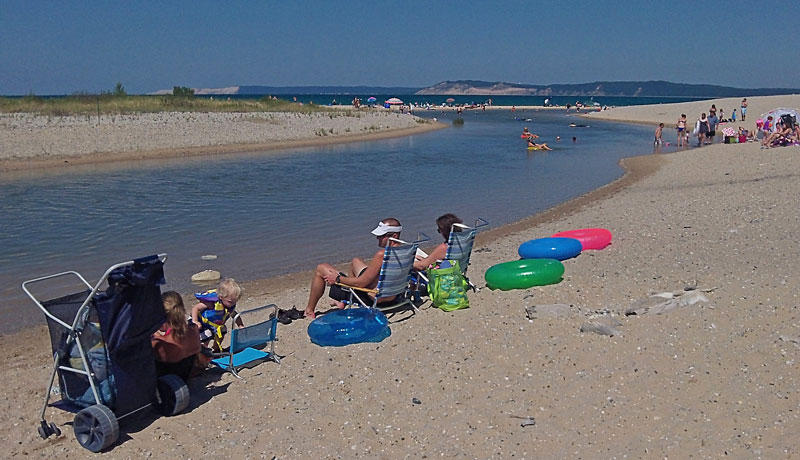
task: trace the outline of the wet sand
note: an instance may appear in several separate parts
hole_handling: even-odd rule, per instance
[[[759,149],[758,143],[713,146],[665,155],[649,155],[625,160],[626,176],[588,195],[507,227],[480,234],[469,270],[472,281],[483,288],[483,273],[493,264],[514,259],[520,242],[574,228],[607,227],[614,235],[613,245],[601,251],[587,251],[567,262],[564,280],[557,285],[505,292],[483,289],[470,296],[471,308],[446,314],[425,305],[423,312],[392,324],[392,335],[382,342],[323,349],[309,342],[305,320],[279,327],[277,353],[284,356],[282,364],[266,363],[242,372],[246,382],[212,371],[190,383],[192,402],[188,412],[172,418],[148,418],[124,429],[120,442],[106,458],[159,457],[286,458],[511,457],[520,458],[790,458],[798,455],[795,438],[800,426],[800,384],[797,369],[800,339],[797,230],[800,220],[795,199],[800,193],[800,148]],[[70,414],[49,408],[48,419],[61,424],[66,434],[55,440],[39,440],[35,428],[49,370],[47,334],[42,327],[3,337],[4,409],[10,415],[1,439],[8,456],[83,458],[87,455],[69,431]],[[310,275],[303,273],[249,283],[240,309],[274,301],[282,308],[305,306]],[[663,315],[623,316],[631,302],[654,293],[706,287],[708,300]],[[619,321],[622,334],[611,337],[579,332],[581,325],[597,314]],[[569,305],[569,316],[527,319],[524,307],[557,303]],[[520,417],[534,417],[536,425],[522,426]]]

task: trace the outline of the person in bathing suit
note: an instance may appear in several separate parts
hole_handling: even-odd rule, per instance
[[[397,218],[387,218],[380,222],[376,228],[371,232],[377,239],[377,243],[380,248],[374,255],[369,264],[359,258],[352,259],[347,273],[342,273],[328,263],[321,263],[316,268],[312,280],[308,302],[304,312],[307,319],[315,319],[316,305],[324,293],[326,284],[331,286],[329,296],[335,301],[330,304],[338,308],[344,308],[344,303],[349,297],[349,290],[339,287],[339,283],[350,286],[369,289],[374,289],[377,285],[384,254],[384,248],[388,246],[396,246],[401,244],[389,238],[398,239],[402,230],[402,226]],[[358,295],[364,303],[371,304],[371,298],[365,293],[358,291]],[[378,299],[388,301],[394,298]]]
[[[684,146],[684,141],[685,137],[684,135],[686,127],[687,119],[685,114],[682,114],[680,119],[676,122],[677,136],[677,142],[678,146]]]

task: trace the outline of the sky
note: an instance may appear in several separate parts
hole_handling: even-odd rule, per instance
[[[78,0],[74,1],[0,0],[0,91],[2,95],[95,93],[112,90],[119,81],[130,95],[177,87],[212,88],[242,85],[293,86],[320,85],[349,86],[359,85],[424,87],[446,80],[477,80],[532,84],[578,83],[602,81],[664,80],[680,83],[711,84],[744,88],[800,88],[799,28],[800,0],[784,0],[765,10],[760,2],[736,0],[709,2],[676,0],[661,2],[585,0],[555,1],[344,0],[158,1]]]

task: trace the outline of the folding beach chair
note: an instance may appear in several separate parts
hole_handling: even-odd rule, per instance
[[[389,240],[400,244],[396,246],[386,246],[376,289],[368,289],[336,283],[350,292],[349,304],[375,308],[384,311],[395,311],[407,305],[411,306],[414,312],[419,311],[410,299],[409,292],[409,281],[419,243],[428,239],[421,239],[425,236],[421,234],[416,241],[410,243],[393,238]],[[394,297],[393,301],[380,302],[380,300]],[[370,302],[368,297],[362,294],[369,294],[372,298]]]
[[[458,261],[463,275],[464,275],[473,291],[477,293],[477,288],[469,279],[466,275],[474,243],[475,237],[479,228],[486,226],[488,223],[484,218],[478,218],[473,227],[468,226],[460,223],[454,223],[448,238],[448,244],[445,259]]]
[[[56,377],[61,401],[76,412],[72,428],[79,443],[91,452],[98,452],[111,446],[119,437],[119,420],[138,413],[144,408],[155,406],[163,415],[173,415],[182,411],[189,403],[189,390],[179,376],[171,375],[158,377],[150,337],[164,323],[166,316],[161,298],[160,285],[164,283],[163,265],[167,255],[161,254],[110,266],[94,287],[76,271],[68,271],[25,281],[21,287],[46,316],[53,354],[53,364],[38,431],[42,439],[61,432],[55,423],[47,423],[45,416]],[[32,292],[33,284],[75,276],[82,291],[47,301],[40,301]],[[107,281],[108,289],[99,290]]]
[[[212,363],[224,370],[231,372],[236,378],[243,379],[237,372],[242,368],[258,361],[271,360],[279,364],[281,359],[274,353],[278,320],[278,307],[274,304],[264,306],[238,313],[232,317],[232,326],[230,334],[230,345],[227,351],[215,354]],[[241,315],[247,315],[251,317],[255,317],[254,313],[264,311],[264,319],[249,325],[252,320],[245,320]],[[240,317],[246,325],[242,327],[236,327],[237,321]],[[266,310],[273,310],[267,317]],[[269,344],[269,351],[264,350]]]
[[[445,260],[453,260],[458,261],[461,270],[470,287],[475,293],[479,289],[470,281],[466,274],[470,260],[471,254],[474,244],[475,237],[479,228],[488,225],[488,221],[482,218],[477,218],[473,227],[459,223],[454,223],[450,231],[448,238]],[[424,285],[429,281],[423,272],[417,272]]]

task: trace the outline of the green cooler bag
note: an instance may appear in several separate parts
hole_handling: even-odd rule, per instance
[[[428,270],[429,283],[428,286],[428,292],[434,306],[446,311],[468,308],[469,306],[467,295],[468,284],[460,269],[458,261],[447,261],[451,267],[443,268],[432,268]]]

